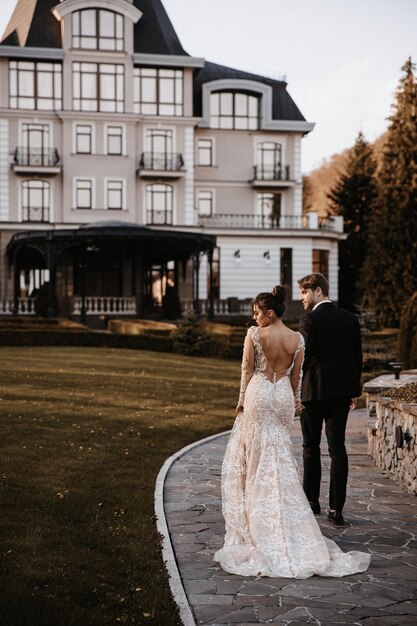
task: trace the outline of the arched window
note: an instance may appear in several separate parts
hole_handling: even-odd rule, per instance
[[[259,128],[259,97],[252,94],[232,91],[213,92],[210,97],[210,128],[217,128],[242,130],[255,129]]]
[[[279,180],[283,179],[282,156],[282,148],[281,144],[273,142],[262,142],[257,145],[256,176],[254,177],[258,180]]]
[[[147,224],[173,224],[173,188],[171,185],[161,184],[149,184],[146,189]]]
[[[24,180],[22,183],[22,222],[49,222],[50,216],[50,183],[46,181],[34,179],[29,180]]]
[[[124,19],[122,15],[109,10],[97,9],[86,9],[77,11],[72,14],[72,44],[74,48],[99,50],[124,51]]]

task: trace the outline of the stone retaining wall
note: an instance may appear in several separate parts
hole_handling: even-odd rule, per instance
[[[398,482],[410,492],[417,495],[417,450],[416,446],[417,436],[417,404],[410,404],[399,401],[393,398],[375,397],[376,411],[376,421],[371,419],[368,428],[368,452],[373,458],[378,468],[389,471]],[[407,433],[412,437],[409,442],[404,441],[402,447],[397,447],[396,432],[397,425],[401,427],[403,433]]]

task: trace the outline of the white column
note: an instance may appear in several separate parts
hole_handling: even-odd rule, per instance
[[[294,139],[294,172],[293,176],[296,183],[294,190],[294,215],[302,216],[302,185],[301,162],[301,136],[295,134]]]
[[[338,301],[338,242],[331,242],[331,246],[329,252],[329,296],[331,300]]]
[[[8,221],[10,216],[9,213],[9,172],[10,168],[9,157],[9,131],[8,120],[4,119],[0,119],[0,221]]]
[[[194,225],[194,129],[188,126],[185,130],[185,154],[184,156],[186,173],[185,178],[185,205],[184,209],[185,221],[185,225]]]

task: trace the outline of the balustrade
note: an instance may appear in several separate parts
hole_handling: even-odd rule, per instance
[[[13,315],[17,312],[18,315],[35,315],[35,298],[17,298],[17,311],[15,311],[15,300],[12,298],[8,298],[0,300],[0,315]]]
[[[113,314],[121,315],[136,315],[136,297],[107,297],[87,296],[84,299],[85,314],[90,315]],[[73,300],[73,315],[80,315],[82,310],[82,297],[75,297]]]

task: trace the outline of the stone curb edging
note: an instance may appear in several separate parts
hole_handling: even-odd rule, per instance
[[[158,532],[162,535],[162,555],[169,577],[169,584],[174,600],[179,608],[180,616],[184,626],[197,626],[186,594],[182,582],[171,541],[164,508],[164,483],[169,470],[175,461],[194,448],[230,433],[231,430],[209,436],[186,446],[172,455],[165,461],[158,474],[155,485],[154,498],[154,509],[156,517],[156,523]]]

